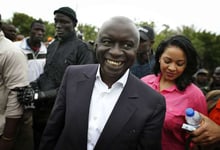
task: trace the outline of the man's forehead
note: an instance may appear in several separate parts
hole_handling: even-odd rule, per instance
[[[36,30],[41,29],[39,30],[43,29],[41,30],[46,30],[46,26],[43,24],[37,23],[32,26],[32,30]]]
[[[110,21],[112,22],[106,22],[108,23],[104,24],[100,30],[101,35],[103,33],[105,33],[111,30],[118,31],[118,33],[127,32],[131,32],[135,33],[133,32],[137,33],[138,32],[136,28],[131,24],[128,23],[128,24],[115,21]]]

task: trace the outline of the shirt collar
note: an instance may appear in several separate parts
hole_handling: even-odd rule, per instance
[[[114,86],[115,83],[119,83],[120,84],[124,87],[127,81],[129,73],[129,69],[127,69],[127,70],[122,77],[113,84]],[[100,72],[100,66],[99,64],[96,75],[96,79],[100,79],[102,82]]]
[[[32,50],[28,44],[27,41],[30,37],[28,37],[24,38],[21,42],[21,48],[27,50]],[[39,50],[42,51],[46,51],[47,49],[43,42],[41,42],[41,45]]]
[[[157,76],[158,77],[154,79],[156,80],[149,80],[149,83],[154,85],[156,88],[157,89],[159,90],[161,76],[162,76],[160,72]],[[179,91],[176,85],[173,86],[167,89],[163,90],[164,91],[172,92],[173,91],[182,92],[180,91]]]

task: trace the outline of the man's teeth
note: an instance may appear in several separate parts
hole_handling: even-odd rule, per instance
[[[108,63],[113,65],[117,65],[118,66],[122,64],[122,62],[118,62],[110,60],[107,60]]]

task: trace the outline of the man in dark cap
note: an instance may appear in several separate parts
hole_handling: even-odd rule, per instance
[[[152,70],[155,63],[153,50],[152,47],[154,43],[154,38],[155,36],[153,28],[152,28],[148,26],[141,26],[140,28],[139,26],[140,40],[139,47],[137,51],[136,58],[136,60],[134,64],[131,68],[131,72],[136,76],[139,78],[140,78],[147,75],[152,73]]]
[[[27,99],[34,100],[34,104],[36,108],[33,111],[33,121],[34,141],[35,149],[37,150],[40,142],[41,136],[46,125],[47,120],[54,103],[57,93],[59,87],[65,70],[67,66],[72,65],[80,65],[85,64],[94,63],[92,51],[89,48],[86,43],[81,40],[77,38],[75,30],[77,23],[77,18],[76,14],[74,10],[68,7],[62,7],[54,11],[54,16],[56,34],[56,38],[48,47],[46,59],[46,63],[43,72],[37,80],[31,83],[32,87],[35,92],[29,93],[28,94],[27,90],[32,91],[28,89],[21,91],[21,95]]]
[[[74,23],[75,21],[76,25],[78,21],[77,18],[75,11],[71,8],[69,7],[62,7],[54,11],[54,16],[56,13],[60,13],[65,15],[71,18]]]
[[[210,80],[209,71],[204,68],[202,68],[198,70],[195,75],[195,82],[194,82],[203,92],[205,96],[210,90],[210,86],[211,82]]]

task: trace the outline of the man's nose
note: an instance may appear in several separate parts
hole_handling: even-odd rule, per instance
[[[117,43],[115,44],[114,44],[111,48],[109,52],[114,55],[121,55],[123,53],[121,49],[119,44]]]

